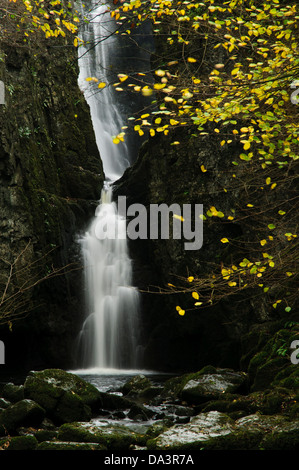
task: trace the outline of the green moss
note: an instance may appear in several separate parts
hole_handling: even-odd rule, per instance
[[[88,424],[85,425],[81,423],[72,423],[68,424],[64,424],[60,427],[58,436],[60,440],[64,441],[83,442],[93,442],[101,444],[112,450],[119,451],[128,450],[132,444],[141,445],[145,444],[146,439],[144,435],[141,435],[130,430],[128,427],[116,425],[103,426],[99,426]]]
[[[38,445],[37,450],[41,451],[45,450],[46,451],[60,451],[58,450],[67,451],[72,450],[72,451],[76,450],[83,451],[87,450],[88,451],[95,451],[93,450],[100,451],[106,450],[108,449],[104,446],[96,443],[86,443],[71,442],[47,441]]]
[[[14,450],[12,451],[19,450],[36,450],[38,443],[37,439],[33,436],[15,436],[10,438],[2,439],[0,441],[0,450]]]

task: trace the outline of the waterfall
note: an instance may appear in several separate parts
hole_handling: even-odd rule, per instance
[[[80,368],[108,370],[115,369],[135,369],[139,367],[138,350],[138,327],[139,293],[132,285],[132,262],[129,256],[126,234],[126,220],[118,214],[117,207],[113,200],[112,183],[121,177],[126,168],[131,164],[129,146],[125,141],[117,145],[112,142],[112,136],[119,134],[124,124],[124,118],[113,83],[117,82],[117,75],[115,71],[115,53],[120,47],[118,36],[113,34],[117,27],[108,10],[107,3],[91,0],[85,3],[85,8],[81,5],[83,15],[88,15],[88,20],[81,30],[82,45],[79,49],[79,75],[78,82],[89,106],[97,143],[102,160],[106,181],[102,190],[101,200],[96,210],[95,216],[91,222],[86,234],[80,240],[84,262],[86,309],[86,315],[80,334]],[[85,78],[92,78],[89,82]]]

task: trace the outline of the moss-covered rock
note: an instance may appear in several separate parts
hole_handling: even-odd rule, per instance
[[[18,451],[36,450],[38,443],[35,437],[33,436],[16,436],[7,438],[3,439],[0,439],[0,450],[16,451]]]
[[[122,388],[122,393],[125,395],[130,396],[134,396],[138,395],[146,389],[147,389],[152,386],[151,380],[141,374],[133,377],[124,384]]]
[[[230,369],[224,369],[211,366],[206,366],[198,372],[187,374],[169,379],[164,385],[161,395],[163,397],[179,398],[190,404],[200,404],[206,401],[216,399],[217,397],[221,397],[225,394],[244,392],[247,388],[248,384],[248,378],[246,373],[242,372],[236,372]]]
[[[92,385],[86,382],[76,375],[64,371],[59,369],[51,369],[38,372],[32,372],[28,374],[24,384],[24,390],[25,396],[34,400],[42,406],[46,411],[48,416],[58,423],[70,422],[77,420],[88,421],[91,417],[91,408],[96,407],[101,401],[100,392]]]
[[[60,427],[58,436],[60,440],[64,441],[81,442],[93,442],[101,444],[105,446],[110,450],[121,451],[128,450],[133,444],[141,445],[145,443],[145,439],[144,435],[139,434],[124,426],[111,424],[103,422],[102,424],[98,422],[99,423],[76,423],[64,424]]]
[[[189,380],[182,389],[180,395],[183,400],[190,404],[199,404],[217,397],[223,397],[224,394],[229,393],[237,393],[245,385],[247,377],[245,373],[224,369],[218,369],[213,373],[202,373],[198,378]]]
[[[37,447],[37,451],[60,451],[58,450],[67,451],[72,451],[76,450],[83,451],[85,450],[90,451],[104,451],[108,449],[106,447],[98,443],[86,443],[74,442],[52,441],[47,441],[40,443]]]
[[[215,410],[227,413],[231,416],[235,416],[239,413],[244,416],[259,412],[266,415],[283,414],[289,415],[296,401],[296,396],[294,392],[285,388],[277,387],[273,387],[275,388],[262,391],[253,392],[247,395],[228,395],[221,398],[223,399],[214,400],[210,401],[202,406],[201,411],[204,412]]]
[[[32,400],[24,399],[10,406],[4,410],[0,414],[0,434],[3,435],[7,432],[15,432],[18,427],[23,426],[35,426],[39,425],[42,421],[45,415],[45,410],[38,404]]]
[[[21,385],[16,385],[10,382],[4,385],[2,392],[2,396],[11,402],[14,403],[23,399],[24,397],[24,387]]]
[[[216,441],[233,432],[233,421],[225,414],[214,411],[208,413],[202,414],[192,418],[188,424],[179,425],[175,425],[161,434],[156,438],[148,441],[147,444],[148,449],[153,450],[180,450],[185,451],[190,450],[201,450],[203,446],[208,444],[210,440]]]
[[[148,449],[159,450],[174,450],[178,451],[197,450],[259,450],[263,449],[280,450],[295,450],[298,446],[299,433],[298,432],[298,421],[291,421],[287,418],[280,415],[266,416],[258,413],[240,418],[235,421],[223,413],[216,411],[211,411],[206,413],[202,413],[191,419],[190,423],[182,425],[176,425],[163,432],[157,437],[148,441],[147,444]]]

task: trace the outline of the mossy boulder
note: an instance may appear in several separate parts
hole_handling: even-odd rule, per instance
[[[122,393],[127,396],[134,396],[138,395],[144,391],[152,386],[152,382],[148,378],[141,374],[142,375],[139,375],[135,376],[125,383],[122,388]]]
[[[242,372],[234,371],[230,369],[218,368],[211,366],[206,366],[198,372],[184,375],[180,377],[173,378],[166,382],[161,396],[173,398],[179,398],[187,403],[196,405],[221,397],[225,394],[238,393],[246,389],[248,379],[246,373]]]
[[[216,397],[220,397],[227,393],[237,393],[244,383],[246,377],[244,373],[225,369],[217,369],[216,373],[212,374],[203,374],[196,379],[192,379],[187,382],[183,388],[180,395],[182,399],[188,403],[197,404],[210,400]]]
[[[161,434],[156,438],[148,441],[147,444],[148,449],[153,450],[181,450],[185,451],[190,450],[199,450],[211,440],[215,441],[233,432],[233,421],[225,414],[214,411],[201,414],[192,418],[189,423],[181,425],[175,425]]]
[[[202,412],[206,412],[215,410],[227,413],[231,416],[237,416],[238,413],[244,416],[259,412],[266,415],[280,414],[283,413],[288,415],[296,402],[296,394],[292,391],[285,388],[275,387],[276,388],[251,393],[247,395],[226,395],[221,399],[209,401],[209,402],[203,405]]]
[[[73,442],[53,441],[47,441],[40,443],[37,448],[37,450],[56,451],[63,450],[61,451],[77,450],[81,451],[86,450],[90,451],[93,450],[101,451],[103,450],[107,450],[106,447],[100,444],[96,443],[85,443]]]
[[[24,399],[24,387],[21,385],[16,385],[10,382],[4,385],[2,392],[2,397],[8,400],[13,403],[15,403],[23,399]]]
[[[38,442],[34,436],[14,436],[12,437],[6,438],[0,440],[0,450],[17,451],[15,450],[23,451],[32,450],[36,450],[37,446],[38,446]]]
[[[40,405],[33,401],[29,399],[24,399],[10,406],[1,412],[0,417],[0,434],[5,435],[6,431],[7,432],[11,433],[16,431],[19,427],[24,426],[35,426],[39,425],[42,421],[45,415],[45,411]]]
[[[299,420],[290,420],[286,417],[279,415],[266,416],[256,413],[256,414],[248,416],[236,421],[237,430],[244,429],[245,432],[256,432],[258,429],[262,434],[261,438],[258,444],[258,450],[296,450],[299,446]]]
[[[86,442],[98,443],[106,446],[108,450],[121,451],[128,450],[132,444],[140,445],[145,443],[145,438],[144,436],[133,431],[125,426],[111,424],[106,422],[82,423],[65,423],[60,427],[58,436],[61,441]]]
[[[294,450],[298,448],[299,438],[299,421],[291,421],[286,417],[279,415],[268,416],[257,413],[240,418],[235,421],[225,414],[217,411],[211,411],[206,413],[202,413],[192,418],[188,424],[178,425],[173,426],[155,438],[148,441],[146,446],[151,450],[174,450],[178,451],[207,450],[260,450],[264,449],[275,450],[277,449]]]
[[[46,410],[47,416],[57,423],[71,422],[75,420],[88,421],[91,417],[92,409],[101,403],[100,393],[93,385],[86,382],[76,375],[57,369],[48,369],[38,372],[30,372],[25,381],[24,386],[24,392],[26,397],[30,398],[38,403]]]

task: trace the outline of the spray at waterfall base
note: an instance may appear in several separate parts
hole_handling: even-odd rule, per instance
[[[143,239],[182,239],[187,240],[184,244],[184,250],[197,250],[201,248],[203,243],[203,204],[183,204],[182,207],[178,204],[174,203],[169,206],[166,204],[150,204],[148,208],[141,204],[137,203],[127,206],[125,196],[119,196],[117,201],[118,211],[118,219],[109,216],[110,204],[103,202],[95,214],[97,219],[94,228],[94,233],[97,239],[101,240],[108,239],[124,239],[129,238],[130,240]],[[170,237],[171,229],[172,225],[172,237]]]

